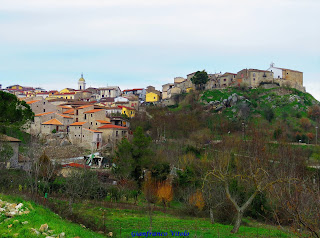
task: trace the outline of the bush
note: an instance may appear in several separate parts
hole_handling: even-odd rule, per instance
[[[275,115],[273,109],[270,107],[266,108],[264,111],[264,115],[267,121],[268,120],[270,122],[273,120]]]
[[[53,128],[52,133],[56,133],[57,132],[55,128],[54,130]]]

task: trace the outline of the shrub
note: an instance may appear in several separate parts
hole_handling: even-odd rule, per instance
[[[273,109],[271,107],[267,107],[269,108],[264,109],[264,115],[266,119],[270,122],[273,120],[275,115]]]
[[[56,133],[57,132],[55,128],[54,130],[53,128],[52,133]]]

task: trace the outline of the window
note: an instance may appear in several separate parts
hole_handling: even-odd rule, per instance
[[[226,79],[223,80],[226,81]]]
[[[116,137],[118,137],[118,131],[116,131]]]
[[[156,99],[155,96],[154,99]]]
[[[78,115],[78,110],[76,110],[76,115]]]
[[[84,114],[84,118],[86,121],[86,114]]]
[[[254,72],[253,75],[254,78],[256,76]]]
[[[96,124],[97,126],[97,123]]]
[[[93,114],[91,114],[91,117],[93,117]]]
[[[92,126],[92,121],[91,124]]]
[[[255,81],[255,78],[252,79]]]
[[[43,112],[45,112],[45,109],[43,109]]]

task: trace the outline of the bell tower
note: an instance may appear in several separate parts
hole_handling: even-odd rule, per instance
[[[82,72],[81,77],[78,82],[78,90],[85,90],[86,89],[86,85],[85,80],[83,77],[83,73]]]

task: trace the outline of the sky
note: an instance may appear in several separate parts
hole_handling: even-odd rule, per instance
[[[223,72],[237,72],[245,68],[268,69],[271,62],[277,67],[288,68],[304,72],[304,83],[307,91],[320,100],[320,0],[312,0],[172,0],[45,0],[0,0],[0,83],[4,87],[15,84],[61,90],[66,87],[77,88],[78,80],[83,72],[88,87],[118,86],[122,89],[145,87],[152,84],[159,90],[164,83],[173,82],[174,77],[184,76],[192,72],[205,69],[208,73]]]

